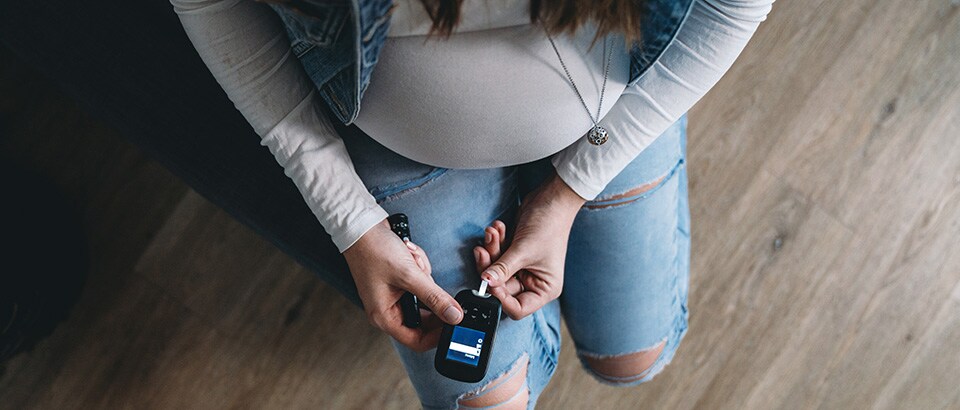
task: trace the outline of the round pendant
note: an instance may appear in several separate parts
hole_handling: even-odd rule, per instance
[[[596,126],[592,128],[588,134],[588,140],[591,144],[596,145],[600,145],[606,142],[608,138],[608,133],[602,126]]]

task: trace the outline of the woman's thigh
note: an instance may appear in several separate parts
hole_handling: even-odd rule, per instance
[[[389,213],[405,213],[409,218],[411,239],[425,250],[431,262],[434,281],[453,296],[461,289],[478,288],[479,280],[472,250],[474,246],[482,244],[484,229],[497,219],[512,220],[518,208],[517,167],[478,169],[454,169],[440,168],[416,162],[393,152],[378,143],[355,126],[348,127],[338,126],[339,130],[359,176],[381,206]],[[478,383],[464,383],[444,378],[433,367],[435,348],[421,354],[392,341],[425,408],[454,408],[460,395],[479,390],[523,358],[528,358],[527,381],[532,403],[553,373],[559,349],[559,305],[555,303],[535,315],[516,321],[505,317],[500,324],[485,379]]]
[[[565,281],[560,299],[562,311],[581,360],[587,366],[587,358],[605,358],[645,351],[665,342],[663,350],[642,379],[628,378],[632,385],[650,379],[670,361],[687,327],[687,310],[686,303],[689,269],[689,211],[687,203],[686,150],[686,115],[642,151],[593,201],[588,201],[578,213],[571,230],[565,267]]]

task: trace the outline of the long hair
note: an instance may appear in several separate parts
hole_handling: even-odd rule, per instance
[[[641,38],[641,22],[644,12],[645,0],[530,0],[529,11],[531,25],[541,21],[549,35],[557,35],[566,32],[572,34],[586,22],[592,20],[596,23],[597,30],[590,47],[600,38],[612,32],[618,32],[623,34],[627,48],[635,42],[639,42]],[[427,37],[431,38],[436,34],[448,39],[460,21],[462,0],[420,0],[433,23]],[[308,16],[315,7],[311,4],[318,0],[258,0],[282,4]],[[332,0],[319,0],[321,4]]]
[[[530,0],[529,13],[532,25],[541,21],[549,35],[556,35],[566,32],[572,34],[587,21],[593,20],[597,26],[597,31],[591,45],[604,36],[612,32],[618,32],[624,35],[627,46],[641,39],[641,22],[644,11],[644,0]],[[463,0],[421,0],[433,23],[427,37],[438,34],[448,39],[460,20],[460,11]]]

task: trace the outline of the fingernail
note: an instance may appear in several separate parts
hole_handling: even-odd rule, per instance
[[[485,243],[490,243],[492,239],[491,236],[492,235],[488,232],[485,232]]]
[[[451,305],[443,311],[443,315],[445,319],[448,323],[459,323],[461,316],[461,314],[457,308]]]
[[[407,240],[409,241],[405,241],[405,243],[409,249],[414,250],[418,249],[417,248],[417,246],[411,241]]]

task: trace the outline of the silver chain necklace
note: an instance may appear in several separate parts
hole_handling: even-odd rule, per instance
[[[566,66],[565,65],[555,44],[548,32],[547,36],[571,84],[594,125],[587,135],[589,142],[594,145],[600,145],[606,142],[608,138],[608,132],[598,124],[600,117],[602,107],[602,103],[612,54],[608,55],[607,50],[607,38],[604,36],[604,56],[607,58],[604,66],[604,78],[599,100],[599,106],[597,112],[597,119],[594,118],[586,104]]]

